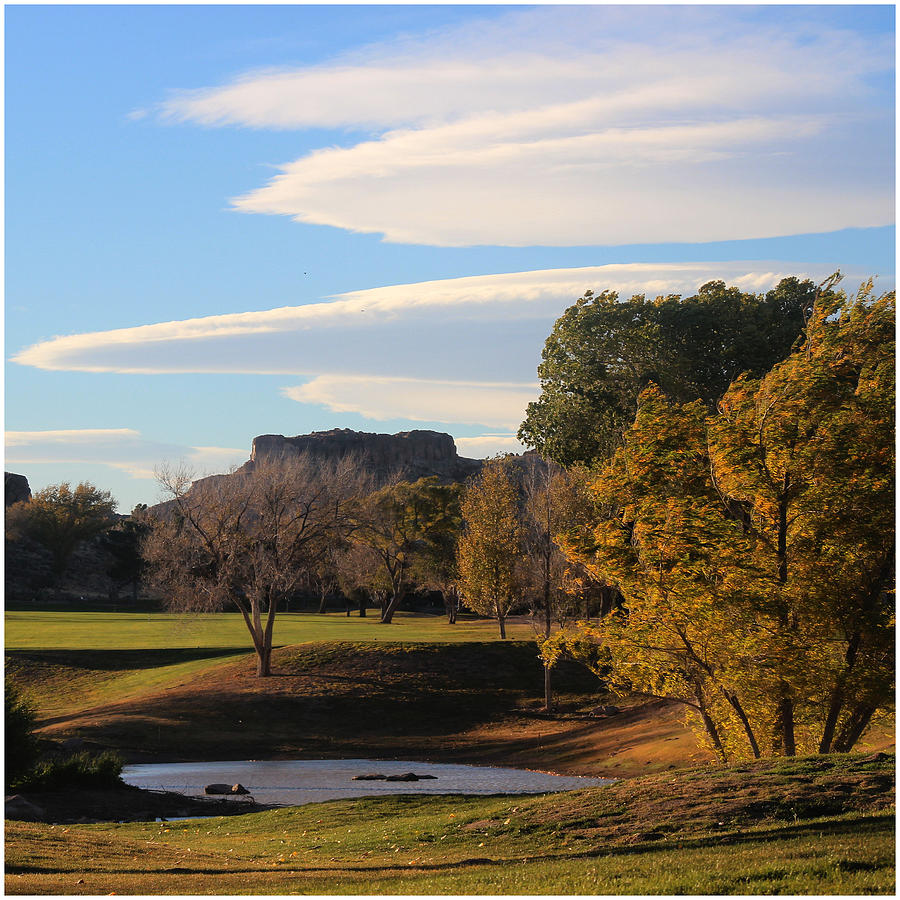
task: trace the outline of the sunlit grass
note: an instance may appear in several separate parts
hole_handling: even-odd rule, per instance
[[[123,649],[252,648],[246,627],[239,613],[195,614],[34,611],[10,611],[5,614],[5,644],[7,649]],[[373,611],[365,618],[338,614],[282,613],[276,619],[274,643],[279,646],[321,641],[437,642],[459,642],[500,640],[496,623],[488,620],[463,620],[449,626],[443,616],[396,615],[392,625],[381,625]],[[507,634],[512,639],[534,639],[535,632],[529,623],[507,623]]]
[[[21,682],[42,717],[58,716],[110,702],[131,702],[166,689],[188,684],[200,674],[216,667],[246,657],[246,650],[236,654],[223,650],[215,653],[205,653],[202,657],[173,661],[184,654],[144,651],[154,655],[147,661],[137,659],[138,651],[117,663],[110,659],[104,660],[108,668],[100,669],[93,664],[80,667],[76,655],[63,651],[41,654],[38,660],[30,659],[26,663],[11,654],[6,661],[7,672],[16,678],[25,666],[28,671]]]
[[[702,827],[662,839],[645,839],[639,830],[631,840],[585,829],[585,821],[569,821],[553,814],[554,797],[388,797],[324,803],[246,816],[177,822],[63,827],[7,823],[7,893],[356,894],[844,894],[893,893],[893,816],[853,814],[815,818],[801,823],[769,821],[751,828],[723,828],[711,834]],[[644,833],[662,824],[648,819],[639,824]]]

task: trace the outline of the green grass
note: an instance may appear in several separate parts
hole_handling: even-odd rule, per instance
[[[102,653],[87,650],[13,651],[6,657],[6,670],[26,692],[43,720],[67,715],[80,710],[112,703],[136,702],[162,691],[191,684],[197,677],[217,667],[247,657],[247,650],[134,650],[130,651],[108,650]]]
[[[239,613],[196,614],[26,611],[10,611],[5,613],[5,645],[7,649],[29,650],[34,649],[125,649],[252,648],[248,631]],[[441,616],[396,615],[392,625],[381,625],[373,611],[365,618],[340,614],[280,613],[276,620],[274,638],[276,646],[324,641],[433,642],[462,642],[499,640],[496,622],[486,620],[463,620],[452,626]],[[521,640],[534,639],[531,624],[507,623],[508,637]]]
[[[893,758],[830,757],[808,767],[808,782],[766,763],[735,769],[705,769],[688,779],[672,775],[648,777],[579,792],[539,797],[398,796],[322,803],[244,816],[179,822],[60,826],[6,823],[7,893],[356,894],[893,894],[894,884]]]

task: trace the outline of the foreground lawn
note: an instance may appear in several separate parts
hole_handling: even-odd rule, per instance
[[[11,611],[5,613],[5,645],[7,649],[86,649],[227,649],[253,651],[250,638],[240,613],[190,614],[35,611]],[[488,620],[462,620],[451,626],[443,616],[425,616],[399,613],[391,625],[381,625],[374,610],[365,618],[340,614],[280,613],[275,621],[275,646],[324,641],[435,642],[459,642],[500,640],[496,623]],[[532,640],[536,634],[528,622],[507,623],[509,639]]]
[[[870,757],[829,757],[650,776],[591,790],[539,797],[388,797],[317,804],[236,817],[163,823],[55,826],[6,822],[6,892],[12,894],[470,894],[893,894],[894,886],[893,757],[881,754]]]

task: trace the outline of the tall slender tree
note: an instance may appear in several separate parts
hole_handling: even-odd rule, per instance
[[[508,464],[500,457],[486,462],[480,474],[466,488],[461,505],[464,527],[457,550],[461,592],[466,604],[477,613],[497,617],[501,639],[506,637],[505,622],[507,616],[521,595],[519,568],[523,550],[521,525],[519,521],[517,491],[508,471]]]

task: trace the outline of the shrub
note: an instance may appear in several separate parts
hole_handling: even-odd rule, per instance
[[[32,732],[35,722],[35,711],[28,699],[24,696],[16,685],[7,678],[5,682],[5,783],[8,788],[19,780],[35,763],[38,751],[37,742]]]
[[[121,772],[124,762],[120,755],[108,750],[96,755],[83,751],[67,757],[41,761],[21,780],[18,786],[21,790],[46,791],[71,788],[108,788],[121,786]]]

